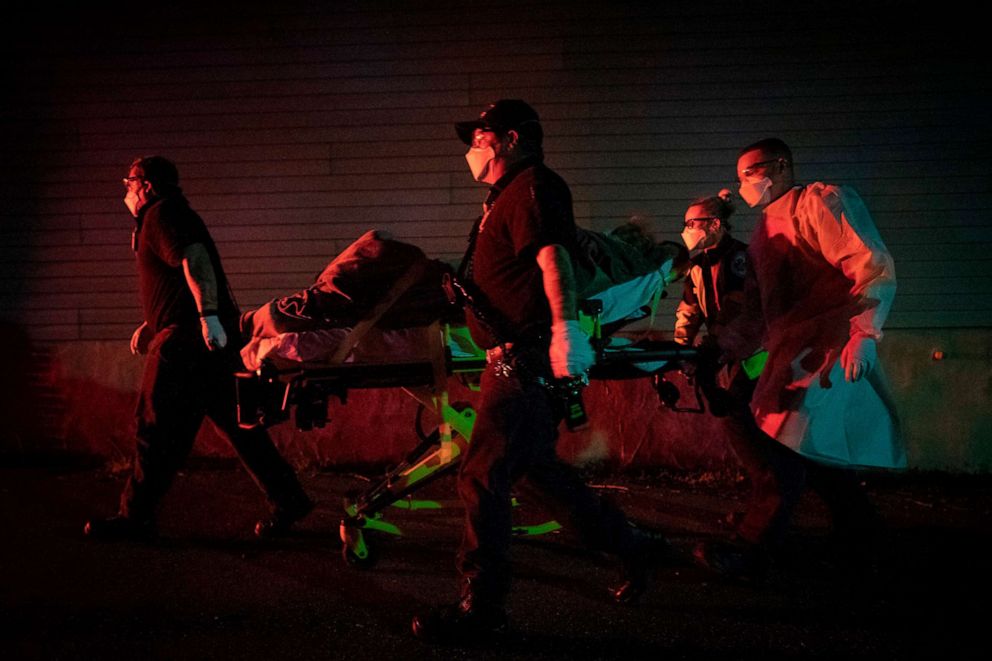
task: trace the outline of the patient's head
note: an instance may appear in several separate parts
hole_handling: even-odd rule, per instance
[[[616,228],[610,232],[609,236],[623,242],[646,257],[660,268],[665,266],[668,272],[664,274],[667,282],[671,282],[682,277],[688,269],[689,263],[689,253],[683,246],[671,241],[656,242],[646,229],[639,219],[635,218],[630,221]]]
[[[631,221],[619,226],[611,231],[609,235],[613,238],[617,239],[634,248],[639,252],[645,255],[649,255],[651,250],[655,245],[655,241],[646,230],[641,223],[636,220]]]

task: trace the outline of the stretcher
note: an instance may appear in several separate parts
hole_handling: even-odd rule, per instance
[[[327,425],[328,403],[335,398],[345,403],[349,390],[369,388],[400,388],[420,404],[417,426],[420,443],[396,466],[363,492],[346,498],[340,529],[343,559],[350,565],[361,568],[373,567],[379,554],[368,532],[402,537],[403,529],[386,518],[387,509],[422,510],[443,508],[445,502],[415,499],[415,492],[454,469],[471,440],[475,414],[471,406],[449,401],[448,378],[470,379],[486,367],[485,353],[472,344],[465,328],[435,321],[427,326],[404,330],[399,341],[388,332],[379,334],[368,328],[331,333],[334,345],[327,360],[314,361],[312,348],[307,348],[308,361],[299,361],[300,336],[280,343],[290,351],[272,352],[260,360],[245,360],[258,368],[237,374],[238,418],[242,427],[270,426],[292,418],[298,428],[305,431]],[[604,303],[595,300],[584,303],[585,323],[598,354],[588,377],[595,379],[651,378],[662,400],[672,385],[663,379],[666,372],[695,357],[697,350],[669,342],[643,342],[616,347],[603,334],[599,319]],[[540,535],[559,529],[561,524],[550,521],[531,526],[514,526],[516,536]],[[437,426],[428,434],[421,429],[422,413],[429,413]],[[363,337],[355,339],[355,330]]]
[[[360,568],[373,565],[377,554],[366,533],[375,532],[399,536],[403,531],[384,516],[388,508],[436,509],[444,503],[413,498],[417,490],[454,469],[471,440],[475,413],[470,405],[449,401],[448,378],[476,379],[486,365],[486,354],[473,344],[464,326],[464,305],[474,305],[447,265],[430,259],[416,246],[397,241],[384,232],[371,229],[334,258],[307,289],[271,301],[242,317],[242,334],[250,339],[240,354],[249,370],[237,376],[239,424],[246,427],[271,426],[292,417],[299,429],[308,430],[326,425],[330,400],[346,401],[349,390],[372,388],[400,388],[420,404],[418,420],[428,413],[436,426],[427,434],[417,425],[420,443],[378,483],[346,500],[340,530],[344,560]],[[667,284],[682,276],[688,261],[681,247],[647,240],[643,250],[595,232],[578,232],[579,254],[574,264],[583,275],[586,327],[599,356],[589,375],[593,378],[654,378],[662,401],[671,395],[662,374],[678,362],[691,357],[694,351],[674,344],[610,347],[610,330],[655,310]],[[582,418],[578,383],[547,384],[562,401],[566,421]],[[517,535],[539,534],[560,528],[556,521],[514,529]]]

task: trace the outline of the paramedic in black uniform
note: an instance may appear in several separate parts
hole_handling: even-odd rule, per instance
[[[576,233],[570,190],[562,178],[543,164],[542,130],[537,113],[521,100],[500,100],[484,111],[478,120],[456,124],[458,135],[470,148],[466,156],[474,178],[491,186],[460,271],[470,295],[475,291],[468,318],[472,336],[487,352],[487,366],[482,376],[482,391],[471,442],[461,463],[457,489],[466,509],[465,529],[459,553],[460,601],[413,618],[414,635],[433,642],[471,640],[504,632],[508,626],[504,605],[510,585],[511,487],[523,477],[543,498],[558,521],[567,522],[591,547],[620,556],[624,583],[613,592],[617,602],[632,602],[643,592],[647,578],[648,535],[631,527],[622,512],[587,488],[575,469],[556,457],[557,426],[563,417],[556,400],[542,382],[581,375],[593,364],[594,354],[587,337],[579,328],[570,251],[575,251]]]
[[[238,312],[213,241],[202,219],[189,205],[180,188],[177,167],[160,155],[135,159],[125,179],[125,204],[136,220],[133,244],[137,260],[140,298],[145,320],[131,337],[131,351],[136,354],[147,354],[137,409],[137,439],[133,470],[122,493],[119,513],[112,518],[91,520],[84,528],[88,536],[104,539],[148,539],[154,535],[156,509],[190,450],[204,417],[208,417],[223,437],[233,446],[251,476],[264,492],[271,506],[270,514],[256,524],[255,533],[261,537],[282,533],[314,507],[291,469],[263,429],[243,430],[237,425],[234,371],[242,369],[239,355]]]

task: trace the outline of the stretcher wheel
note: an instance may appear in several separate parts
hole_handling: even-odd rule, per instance
[[[345,519],[340,524],[340,537],[342,541],[342,558],[349,566],[360,569],[369,569],[377,563],[378,559],[377,549],[369,543],[368,537],[363,533],[362,529],[354,525],[354,521]]]
[[[357,569],[370,569],[376,565],[378,561],[378,552],[376,547],[369,545],[366,541],[364,550],[366,555],[362,558],[358,553],[347,544],[342,545],[342,557],[346,564]]]

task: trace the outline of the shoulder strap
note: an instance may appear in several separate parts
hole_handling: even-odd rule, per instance
[[[367,316],[358,322],[344,338],[330,359],[330,364],[339,364],[343,362],[355,347],[375,325],[389,308],[398,300],[400,296],[414,285],[420,278],[427,263],[425,259],[417,259],[409,268],[393,285],[384,297],[371,311]]]

